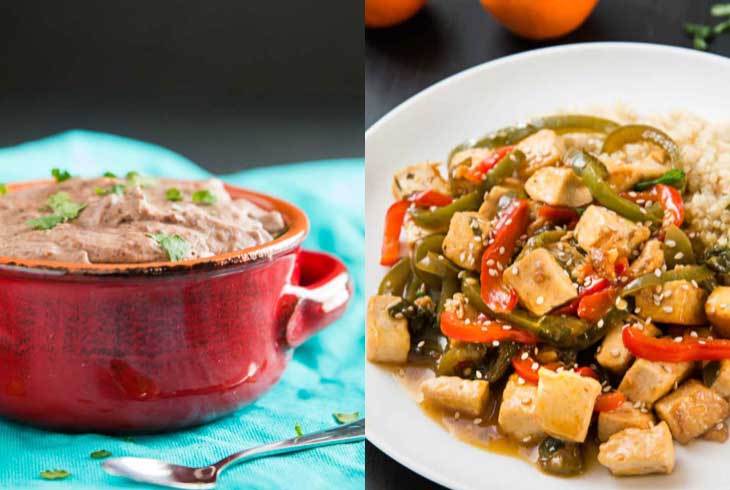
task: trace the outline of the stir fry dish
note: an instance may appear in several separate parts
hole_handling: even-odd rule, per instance
[[[585,471],[588,444],[599,444],[597,460],[615,475],[671,474],[675,465],[675,442],[684,445],[697,438],[721,442],[727,440],[730,390],[730,249],[701,241],[684,216],[690,170],[682,162],[682,150],[662,128],[638,124],[625,125],[591,115],[556,115],[507,128],[454,148],[447,160],[444,179],[440,164],[428,162],[407,166],[393,175],[392,191],[395,198],[386,215],[380,264],[389,268],[367,308],[367,358],[372,362],[430,370],[419,386],[422,403],[451,417],[492,429],[495,436],[523,448],[531,448],[539,468],[550,474],[575,475]]]

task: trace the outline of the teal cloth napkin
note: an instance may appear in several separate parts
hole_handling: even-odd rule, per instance
[[[334,253],[345,261],[353,277],[355,295],[345,316],[298,348],[281,381],[258,401],[217,422],[181,432],[151,436],[134,436],[131,440],[94,434],[72,435],[41,430],[0,419],[0,487],[30,489],[154,488],[107,475],[100,467],[100,461],[89,458],[90,452],[105,449],[117,456],[155,457],[172,462],[197,466],[208,464],[236,451],[263,443],[295,436],[295,424],[299,423],[305,433],[334,426],[332,412],[364,412],[364,169],[362,159],[341,159],[254,169],[220,177],[225,181],[274,195],[294,203],[305,210],[310,217],[311,229],[303,247]],[[193,179],[207,178],[211,174],[187,159],[161,147],[112,135],[82,131],[71,131],[44,139],[0,150],[0,182],[49,178],[52,167],[68,169],[73,175],[96,176],[107,170],[120,174],[133,169],[148,175]],[[364,445],[360,443],[324,448],[245,463],[227,470],[219,479],[219,489],[248,489],[364,489]],[[65,469],[72,474],[67,480],[43,481],[38,472],[53,468]]]

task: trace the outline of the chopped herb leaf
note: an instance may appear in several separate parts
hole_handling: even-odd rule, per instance
[[[94,189],[96,194],[102,196],[110,194],[120,195],[124,195],[125,186],[121,184],[115,184],[107,189],[97,187]]]
[[[208,190],[200,190],[193,193],[192,197],[192,201],[196,203],[209,205],[215,203],[217,200],[216,196]]]
[[[111,178],[116,178],[117,176],[113,172],[107,171],[105,172],[104,172],[102,176],[104,177]]]
[[[57,215],[47,215],[36,218],[27,221],[27,225],[34,229],[45,230],[51,229],[65,220],[62,217]]]
[[[2,183],[0,183],[0,195],[4,195],[7,194],[8,190],[6,184]]]
[[[90,457],[93,459],[102,459],[110,457],[112,453],[106,450],[98,450],[91,453],[90,452]]]
[[[684,29],[686,33],[696,38],[706,39],[711,35],[712,31],[711,27],[706,25],[690,23],[684,23]]]
[[[166,190],[165,194],[166,198],[170,201],[181,201],[182,199],[182,192],[177,188],[172,187]]]
[[[682,190],[685,185],[685,172],[679,169],[672,169],[667,172],[658,178],[647,181],[640,182],[635,185],[635,190],[642,191],[647,189],[657,184],[663,184],[672,186]]]
[[[730,3],[725,3],[723,4],[716,4],[712,6],[710,12],[712,16],[717,17],[721,17],[730,16]]]
[[[148,236],[156,241],[167,253],[170,261],[180,261],[186,256],[190,249],[190,245],[179,235],[169,235],[162,233],[150,234]]]
[[[51,171],[52,175],[55,179],[57,183],[59,183],[69,179],[72,177],[70,173],[68,171],[57,168],[53,168]]]
[[[730,31],[730,20],[726,21],[725,21],[718,24],[713,27],[713,34],[718,35],[722,34],[726,32]]]
[[[296,423],[294,427],[298,438],[303,436],[303,432],[301,427],[299,423]]]
[[[707,44],[706,39],[701,37],[695,36],[693,39],[693,45],[695,49],[702,50],[707,50],[708,45]]]
[[[50,470],[40,471],[40,477],[46,480],[59,480],[67,478],[71,475],[68,471],[60,469],[54,469]]]
[[[126,178],[128,182],[128,185],[135,186],[133,185],[138,185],[141,187],[147,187],[155,184],[155,180],[153,177],[145,176],[141,175],[139,172],[133,171],[127,172]]]
[[[338,424],[344,424],[348,423],[353,422],[359,418],[359,412],[354,412],[352,413],[332,413],[333,417]]]

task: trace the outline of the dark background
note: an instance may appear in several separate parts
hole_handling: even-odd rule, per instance
[[[428,0],[427,7],[405,24],[385,30],[367,30],[365,37],[365,86],[366,94],[365,117],[367,128],[400,103],[436,82],[466,68],[507,55],[551,45],[595,41],[631,41],[667,44],[689,47],[693,44],[681,28],[684,22],[710,22],[709,6],[722,0],[602,0],[590,18],[575,32],[556,41],[538,43],[519,39],[504,29],[483,10],[477,0]],[[368,490],[414,490],[443,488],[424,479],[390,459],[371,444],[366,445],[366,480]],[[718,38],[710,47],[710,51],[730,56],[730,34]],[[485,488],[488,488],[489,475],[485,473]]]
[[[0,12],[0,146],[12,145],[75,127],[103,131],[161,144],[183,154],[211,170],[223,173],[250,166],[325,158],[363,155],[362,9],[342,0],[294,1],[281,2],[234,0],[197,1],[171,0],[109,2],[94,0],[78,0],[69,2],[49,1],[6,2]]]

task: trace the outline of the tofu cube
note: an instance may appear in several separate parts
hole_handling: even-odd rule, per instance
[[[726,442],[728,438],[728,427],[727,423],[723,421],[717,424],[702,435],[701,439],[713,442],[722,443]]]
[[[725,419],[728,415],[728,402],[717,393],[696,380],[692,379],[686,382],[675,391],[658,401],[655,406],[655,410],[659,418],[667,423],[675,439],[682,444],[686,444],[691,440],[702,435],[710,429]]]
[[[644,429],[634,428],[629,428],[612,435],[606,443],[600,444],[598,458],[599,463],[608,468],[613,475],[624,476],[644,475],[655,473],[661,473],[668,474],[672,472],[675,464],[675,452],[671,433],[666,423],[663,422],[653,427]]]
[[[723,337],[730,337],[730,287],[726,286],[717,286],[710,294],[705,304],[705,310],[707,318],[713,326],[718,334]]]
[[[672,390],[675,385],[679,383],[690,374],[694,366],[692,362],[669,363],[661,362],[654,362],[643,359],[637,359],[627,371],[618,388],[630,400],[634,402],[640,402],[651,405]]]
[[[598,418],[598,437],[600,441],[605,442],[610,436],[627,428],[635,428],[644,429],[652,427],[655,421],[652,413],[635,407],[632,402],[627,401],[615,410],[599,413]]]
[[[525,190],[531,199],[555,206],[562,206],[575,207],[584,206],[592,202],[593,198],[589,190],[569,167],[552,167],[539,168],[525,183]]]
[[[564,151],[564,144],[562,138],[553,131],[548,129],[542,129],[521,141],[517,146],[526,156],[526,160],[520,171],[521,177],[528,177],[541,168],[554,165],[559,161]]]
[[[621,256],[629,257],[635,247],[649,238],[650,230],[645,226],[633,222],[604,207],[596,205],[591,205],[585,211],[578,222],[574,231],[578,243],[583,250],[588,251],[594,248],[606,250],[616,249]]]
[[[492,188],[488,193],[484,201],[478,211],[481,216],[488,221],[489,221],[496,217],[499,211],[504,206],[500,206],[501,200],[507,196],[516,194],[516,190],[514,188],[497,185]]]
[[[425,381],[419,386],[426,401],[467,416],[476,417],[482,414],[489,398],[489,383],[483,380],[469,380],[454,376],[439,376]]]
[[[480,262],[484,244],[488,237],[491,226],[478,212],[456,212],[451,218],[447,234],[442,243],[443,254],[456,264],[465,269],[476,271],[480,270]]]
[[[608,158],[602,160],[605,164],[609,173],[608,182],[614,190],[621,192],[633,188],[636,183],[657,178],[661,176],[669,170],[669,167],[657,161],[653,156],[650,155],[642,159],[632,161],[628,163],[618,162]],[[656,158],[662,158],[659,154]]]
[[[441,230],[434,230],[422,227],[418,225],[412,220],[408,214],[407,214],[403,224],[403,228],[405,235],[406,241],[409,247],[414,246],[417,241]]]
[[[439,163],[423,162],[406,167],[395,173],[392,188],[392,192],[396,200],[401,200],[415,193],[430,189],[445,194],[449,194],[449,189],[448,184],[442,177],[439,170]]]
[[[371,297],[368,303],[366,318],[366,347],[367,357],[369,361],[389,363],[404,363],[407,359],[410,348],[410,337],[406,318],[392,318],[388,312],[389,307],[401,301],[400,297],[389,295],[376,295]]]
[[[599,365],[616,374],[622,374],[628,369],[634,357],[628,349],[624,346],[622,338],[623,324],[618,324],[611,327],[606,334],[603,340],[600,348],[595,357]],[[658,328],[651,324],[642,324],[643,333],[657,337],[661,332]]]
[[[631,275],[635,277],[643,274],[652,273],[657,269],[661,269],[665,265],[663,244],[659,240],[653,239],[646,242],[639,256],[631,263],[630,268]]]
[[[563,269],[555,257],[546,248],[537,248],[529,253],[519,261],[506,268],[503,274],[503,280],[517,292],[523,305],[533,313],[537,315],[544,315],[554,308],[563,304],[577,297],[578,292],[567,271]]]
[[[715,361],[718,363],[717,368],[717,374],[714,380],[710,386],[710,388],[717,392],[721,396],[725,398],[730,398],[730,359],[725,359],[720,361]]]
[[[656,322],[683,325],[704,325],[707,321],[705,313],[705,301],[707,294],[705,290],[685,280],[666,282],[658,293],[655,288],[644,288],[635,295],[636,305],[640,310],[641,316],[650,317]]]
[[[596,399],[601,392],[601,384],[595,379],[588,377],[584,377],[572,371],[563,371],[559,373],[545,368],[541,368],[538,372],[539,376],[536,411],[543,429],[549,435],[565,440],[576,442],[584,442],[590,425]]]
[[[503,391],[498,417],[499,428],[503,433],[512,439],[522,443],[526,443],[540,439],[545,435],[539,418],[536,412],[537,386],[523,381],[520,385],[518,374],[512,374],[509,378]]]

